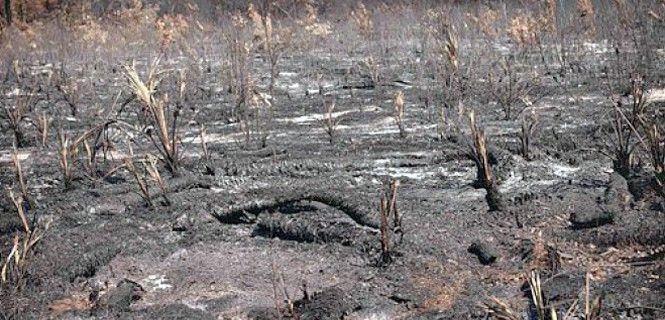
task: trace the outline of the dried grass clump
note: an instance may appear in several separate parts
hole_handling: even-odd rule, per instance
[[[466,16],[477,29],[481,31],[484,35],[490,38],[493,38],[497,36],[499,32],[498,28],[496,27],[496,23],[499,18],[499,13],[491,8],[483,7],[477,16],[467,12]]]
[[[544,9],[545,13],[543,15],[547,26],[547,30],[552,33],[556,33],[558,29],[557,24],[557,0],[546,0]]]
[[[22,94],[16,97],[14,105],[5,105],[3,109],[4,112],[4,116],[7,120],[9,128],[14,136],[14,143],[19,147],[27,147],[28,141],[25,136],[25,133],[23,129],[23,122],[27,117],[34,104],[35,91],[26,94]]]
[[[484,303],[483,306],[490,317],[500,320],[522,320],[523,318],[516,313],[513,308],[507,303],[495,297],[490,297],[490,301],[488,303]]]
[[[147,80],[143,81],[139,76],[133,64],[124,66],[125,70],[125,76],[128,80],[130,89],[143,105],[144,112],[148,114],[152,127],[147,128],[146,133],[157,150],[161,160],[172,175],[177,175],[179,166],[180,157],[178,129],[178,122],[180,115],[180,109],[174,110],[170,120],[167,114],[168,110],[168,100],[165,98],[157,99],[154,95],[155,91],[161,80],[164,72],[158,70],[160,59],[155,59],[148,70]],[[153,134],[153,130],[156,130],[157,141]]]
[[[84,21],[77,27],[75,31],[78,35],[78,38],[82,40],[82,43],[90,45],[102,45],[107,43],[109,36],[109,31],[102,26],[97,19],[89,19]]]
[[[330,35],[332,32],[332,28],[330,24],[326,22],[319,21],[318,14],[318,10],[312,3],[308,2],[304,5],[305,14],[304,18],[297,21],[298,24],[303,27],[306,32],[314,36],[323,37]]]
[[[613,0],[613,4],[616,11],[617,11],[617,15],[619,19],[619,22],[624,29],[632,28],[632,18],[629,14],[628,8],[625,0]]]
[[[157,18],[154,25],[159,37],[160,48],[161,52],[165,52],[173,43],[183,38],[190,25],[186,18],[183,15],[177,14],[175,15],[165,15]]]
[[[32,208],[31,196],[29,196],[27,184],[19,157],[17,149],[15,145],[12,149],[11,157],[14,168],[15,173],[15,177],[16,183],[18,183],[21,194],[22,199],[26,202],[26,209]]]
[[[357,28],[359,29],[360,33],[366,36],[370,35],[373,31],[374,28],[372,14],[370,13],[362,2],[359,2],[355,10],[351,11],[351,16]]]
[[[577,8],[579,15],[582,19],[585,26],[585,30],[587,34],[592,35],[596,34],[596,28],[594,8],[593,1],[591,0],[577,0]]]
[[[236,12],[231,17],[231,29],[230,27],[224,37],[229,53],[229,61],[228,76],[231,80],[230,87],[230,91],[234,98],[234,107],[232,110],[232,117],[241,119],[247,122],[249,104],[254,87],[252,72],[252,62],[251,55],[255,48],[252,38],[252,32],[249,28],[249,21],[240,12]]]
[[[9,197],[14,207],[22,222],[23,228],[23,233],[15,235],[13,239],[13,245],[0,270],[0,284],[3,288],[7,286],[14,292],[20,290],[25,283],[25,277],[31,257],[34,253],[36,245],[41,239],[46,231],[48,230],[49,224],[44,227],[43,230],[32,227],[27,218],[26,206],[24,204],[25,199],[20,195],[16,197],[13,192],[9,190]]]
[[[436,11],[438,10],[429,9],[425,14],[424,21],[425,31],[429,40],[432,44],[436,55],[445,62],[446,65],[449,66],[453,75],[457,75],[459,67],[459,54],[458,35],[455,26],[449,21],[447,13],[442,10]]]
[[[144,160],[140,161],[141,165],[142,165],[140,169],[136,167],[133,151],[130,144],[128,147],[130,156],[124,160],[124,167],[132,174],[139,189],[140,193],[139,193],[148,207],[154,207],[154,195],[151,193],[150,188],[151,183],[156,184],[159,188],[161,192],[160,193],[163,199],[163,204],[167,206],[171,204],[165,184],[157,167],[157,159],[153,156],[149,154],[145,156]]]
[[[28,23],[42,16],[46,13],[56,8],[61,1],[57,0],[16,0],[14,1],[3,1],[0,12],[2,12],[7,23]],[[7,6],[9,6],[9,10],[7,12]]]
[[[538,44],[541,42],[541,38],[544,28],[549,25],[547,18],[540,16],[535,16],[530,13],[521,12],[512,17],[509,23],[508,29],[508,33],[513,43],[520,47],[526,47]]]
[[[537,270],[533,270],[527,276],[527,281],[529,285],[531,310],[535,311],[535,319],[540,320],[558,320],[560,315],[563,314],[562,320],[584,319],[587,320],[598,320],[602,319],[601,315],[602,307],[602,295],[599,295],[592,299],[590,293],[590,273],[587,273],[584,288],[580,289],[584,296],[584,309],[580,311],[580,301],[574,300],[567,309],[558,310],[559,306],[550,304],[549,301],[545,301],[540,275]],[[491,297],[489,302],[481,304],[485,308],[489,316],[502,320],[521,320],[522,316],[517,312],[509,304],[502,301],[495,297]]]

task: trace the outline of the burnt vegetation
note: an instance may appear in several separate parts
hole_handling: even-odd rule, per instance
[[[0,319],[45,318],[235,318],[268,319],[414,318],[577,319],[664,318],[662,267],[665,249],[665,5],[661,0],[377,1],[257,0],[253,1],[171,0],[2,0],[0,8]]]

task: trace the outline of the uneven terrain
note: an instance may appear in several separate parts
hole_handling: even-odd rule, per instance
[[[405,61],[417,61],[421,52],[399,48],[381,63],[386,71],[378,84],[361,71],[366,52],[311,51],[306,57],[290,52],[281,57],[269,114],[252,125],[248,141],[243,126],[231,111],[234,103],[220,57],[210,56],[195,62],[175,55],[164,55],[159,67],[174,74],[183,69],[194,76],[186,91],[179,131],[183,154],[179,175],[173,177],[161,167],[164,189],[152,184],[154,207],[147,206],[131,173],[123,169],[110,171],[128,157],[159,156],[140,128],[133,127],[142,105],[134,99],[121,70],[125,61],[93,61],[65,66],[82,88],[76,114],[72,114],[54,86],[44,85],[30,92],[8,73],[0,87],[0,95],[8,104],[22,96],[36,95],[35,110],[59,110],[46,146],[40,146],[34,118],[23,123],[29,143],[17,150],[34,204],[27,213],[33,225],[44,232],[31,255],[24,283],[19,292],[3,286],[1,318],[117,319],[273,319],[295,317],[303,319],[413,319],[486,318],[493,296],[532,318],[534,309],[526,280],[532,269],[539,273],[546,302],[564,313],[574,301],[601,296],[604,319],[657,319],[665,317],[665,218],[663,198],[651,191],[647,170],[627,180],[614,171],[607,144],[612,102],[599,74],[612,55],[607,43],[587,43],[586,55],[576,60],[585,68],[567,71],[565,75],[544,72],[535,53],[529,60],[543,73],[531,96],[539,96],[522,112],[538,114],[528,160],[520,152],[521,115],[506,119],[500,106],[490,98],[469,96],[463,108],[474,111],[486,133],[499,190],[507,203],[502,211],[489,211],[484,190],[476,185],[477,169],[469,154],[472,147],[467,116],[457,117],[457,107],[448,107],[452,128],[444,138],[437,133],[439,109],[421,100],[423,88],[436,92],[438,83],[423,81]],[[111,147],[97,169],[105,173],[92,179],[77,161],[71,187],[65,188],[58,160],[56,128],[63,128],[72,138],[106,119],[116,121],[104,133]],[[392,179],[399,180],[396,207],[403,218],[400,235],[394,234],[391,263],[381,259],[380,197]],[[15,237],[24,227],[8,197],[0,199],[0,257],[3,263]],[[8,187],[16,184],[11,155],[14,136],[9,129],[0,134],[0,182]],[[23,71],[36,78],[66,68],[53,61],[25,61]],[[269,67],[258,53],[253,58],[258,92],[267,93]],[[325,130],[325,101],[335,98],[334,116],[339,121],[332,144]],[[393,99],[398,90],[405,94],[404,137],[396,124]],[[662,80],[665,55],[662,48],[655,51],[656,78]],[[177,97],[177,76],[167,78],[159,89]],[[612,212],[611,221],[576,222],[583,217]],[[144,74],[152,59],[135,59],[136,68]],[[468,80],[469,87],[483,88],[488,80],[481,77]],[[207,129],[203,140],[199,133],[201,124]],[[498,41],[494,50],[501,54],[503,46]]]

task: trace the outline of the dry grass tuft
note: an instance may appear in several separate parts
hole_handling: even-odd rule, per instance
[[[485,307],[487,313],[491,316],[499,320],[522,320],[522,317],[517,315],[511,306],[507,303],[502,301],[495,297],[491,297],[489,302],[482,305]]]
[[[450,68],[452,74],[457,75],[459,68],[459,52],[458,35],[455,26],[449,21],[448,14],[444,11],[438,11],[430,9],[426,13],[424,17],[427,37],[431,40],[436,53]]]
[[[179,14],[175,15],[164,15],[156,19],[154,25],[159,37],[160,51],[163,53],[175,42],[183,38],[190,26],[190,24],[184,16]]]
[[[372,14],[370,13],[362,2],[359,2],[355,10],[351,11],[351,16],[361,34],[368,36],[372,33],[374,28]]]
[[[548,25],[547,20],[545,18],[522,12],[516,15],[510,20],[508,28],[508,33],[512,41],[519,47],[525,47],[534,45],[540,43],[543,25],[544,26]]]
[[[74,311],[82,311],[89,310],[93,309],[96,305],[95,303],[90,301],[90,296],[83,293],[81,293],[57,300],[52,303],[48,308],[50,312],[52,317],[56,318],[67,312]]]
[[[596,28],[593,0],[577,0],[577,8],[579,15],[582,19],[586,29],[586,33],[593,36],[596,32]]]
[[[147,78],[144,82],[139,76],[138,73],[133,65],[125,65],[125,75],[129,83],[129,87],[136,96],[144,105],[144,111],[148,114],[152,124],[156,129],[157,141],[153,135],[153,131],[150,127],[145,131],[153,144],[158,150],[161,160],[172,175],[177,175],[180,159],[178,129],[178,121],[180,114],[180,109],[174,110],[173,115],[170,122],[167,113],[168,98],[158,99],[153,95],[162,78],[164,71],[158,71],[158,67],[160,60],[156,58],[149,68]]]
[[[46,225],[43,230],[31,227],[26,215],[23,196],[15,196],[12,190],[8,190],[9,197],[13,204],[17,213],[22,221],[24,233],[15,235],[13,239],[13,245],[0,271],[0,285],[10,285],[14,291],[20,290],[25,283],[25,277],[29,263],[29,260],[33,253],[36,245],[41,239],[48,228],[49,224]]]
[[[499,12],[490,8],[484,7],[477,16],[467,13],[466,16],[473,24],[478,29],[486,36],[490,38],[494,38],[498,35],[499,31],[496,27],[496,23],[499,18]]]
[[[470,275],[467,271],[457,270],[455,279],[444,284],[440,279],[433,279],[429,277],[419,277],[415,279],[415,283],[420,286],[434,291],[434,295],[424,301],[421,307],[425,310],[449,310],[454,306],[460,296],[465,292],[468,279]]]
[[[33,105],[35,93],[33,89],[33,92],[18,96],[15,101],[14,106],[5,105],[3,109],[4,111],[4,116],[7,120],[9,128],[14,136],[14,143],[19,147],[25,147],[28,143],[23,130],[22,124]]]

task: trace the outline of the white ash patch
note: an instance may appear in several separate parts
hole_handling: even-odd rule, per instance
[[[141,281],[145,283],[145,287],[149,288],[150,291],[167,290],[172,288],[173,286],[167,282],[169,282],[165,275],[151,275]]]

